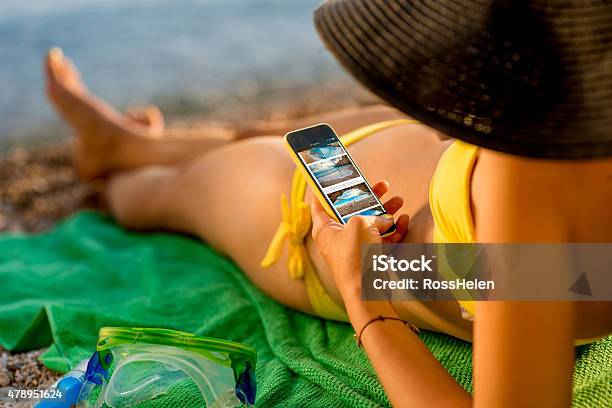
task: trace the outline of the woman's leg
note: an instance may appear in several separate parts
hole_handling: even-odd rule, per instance
[[[106,103],[88,92],[77,69],[57,48],[56,49],[50,52],[46,60],[47,90],[49,97],[58,111],[74,129],[78,136],[76,143],[76,158],[88,157],[87,161],[76,163],[82,178],[89,179],[104,176],[112,172],[127,170],[154,164],[170,165],[189,160],[234,140],[226,134],[203,133],[189,129],[164,129],[161,113],[153,107],[123,115]],[[238,139],[262,135],[283,134],[290,130],[322,122],[329,123],[341,134],[367,124],[383,120],[396,119],[405,116],[398,111],[388,107],[378,105],[317,115],[281,124],[269,123],[265,125],[255,123],[236,135]],[[152,138],[158,139],[156,143],[151,143]]]
[[[191,159],[231,141],[226,137],[217,137],[211,136],[204,138],[158,137],[159,127],[142,125],[143,121],[137,121],[120,113],[108,104],[89,93],[81,80],[80,75],[72,63],[57,50],[52,50],[46,61],[47,87],[48,96],[58,111],[76,132],[78,136],[75,143],[75,157],[77,168],[84,179],[92,179],[118,171],[123,171],[153,164],[171,165]]]
[[[179,231],[197,236],[218,250],[232,258],[241,268],[252,282],[268,295],[283,304],[308,313],[312,312],[303,281],[290,279],[286,269],[286,259],[281,259],[277,265],[266,269],[261,268],[259,264],[280,221],[279,198],[282,192],[288,195],[293,165],[286,155],[280,139],[276,137],[251,139],[226,145],[184,164],[172,166],[149,166],[112,176],[107,187],[107,200],[112,214],[121,224],[138,229],[165,229]]]
[[[49,94],[57,108],[77,132],[77,142],[82,146],[75,151],[75,160],[80,172],[90,176],[109,175],[106,197],[112,215],[121,223],[129,227],[147,230],[164,229],[179,231],[197,236],[236,261],[254,283],[270,296],[289,307],[312,313],[303,282],[290,279],[286,270],[286,259],[281,259],[276,266],[263,270],[259,264],[280,221],[280,193],[288,194],[294,167],[278,137],[254,138],[234,143],[216,143],[203,138],[196,140],[177,140],[151,137],[148,127],[140,125],[87,93],[74,68],[60,56],[58,62],[48,61]]]

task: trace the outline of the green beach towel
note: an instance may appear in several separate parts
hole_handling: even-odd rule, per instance
[[[252,285],[234,264],[198,241],[177,235],[160,233],[142,234],[126,231],[105,216],[84,211],[49,232],[39,235],[0,235],[0,345],[11,350],[27,350],[50,346],[41,359],[52,370],[65,371],[92,353],[96,342],[98,329],[103,326],[165,327],[247,343],[258,351],[257,379],[258,385],[257,405],[261,407],[368,407],[389,406],[388,401],[364,353],[355,346],[350,325],[322,320],[286,308],[267,297]],[[612,406],[612,336],[593,344],[576,349],[577,359],[574,380],[574,405],[581,407]],[[471,392],[471,345],[443,334],[424,332],[420,335],[429,348],[461,385]],[[191,407],[201,403],[192,386],[185,384],[148,406]]]

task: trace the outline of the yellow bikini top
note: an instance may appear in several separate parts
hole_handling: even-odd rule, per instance
[[[440,159],[430,185],[429,196],[430,206],[434,223],[434,230],[433,239],[434,243],[475,243],[474,222],[471,207],[471,183],[473,170],[477,159],[478,147],[461,141],[457,140],[446,150]],[[460,307],[469,313],[463,313],[464,317],[475,316],[475,301],[459,301]],[[439,263],[444,260],[439,257],[438,258]],[[446,268],[451,272],[453,268]]]

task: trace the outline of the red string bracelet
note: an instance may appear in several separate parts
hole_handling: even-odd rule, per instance
[[[421,332],[418,328],[407,321],[403,319],[395,317],[385,316],[380,315],[368,321],[361,329],[358,334],[353,334],[357,342],[357,346],[360,347],[362,346],[361,338],[364,331],[369,325],[377,321],[383,321],[388,320],[399,321],[403,323],[408,327],[415,333],[418,335]]]

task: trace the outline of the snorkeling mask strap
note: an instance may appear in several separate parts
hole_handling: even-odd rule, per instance
[[[89,361],[85,375],[85,381],[91,382],[97,385],[101,385],[104,379],[108,379],[109,370],[107,369],[112,361],[112,354],[108,353],[106,354],[105,359],[110,361],[102,361],[100,357],[100,352],[96,351],[92,356]]]
[[[250,362],[246,362],[246,363],[242,372],[236,380],[235,392],[236,396],[242,403],[246,404],[255,405],[256,389],[256,383],[255,374],[252,367]]]

